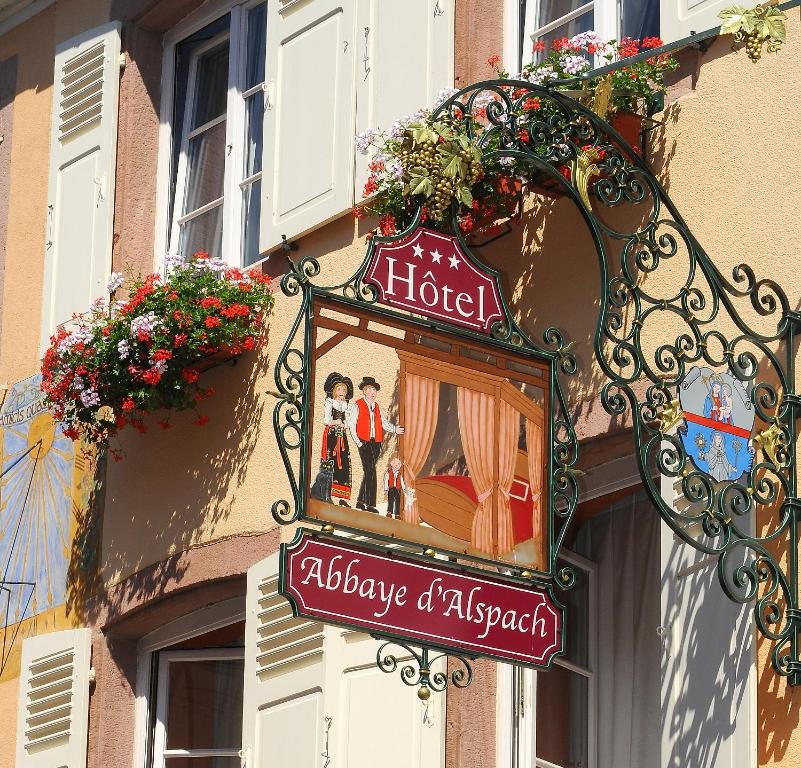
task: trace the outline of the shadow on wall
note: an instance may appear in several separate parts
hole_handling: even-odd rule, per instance
[[[666,629],[661,659],[662,699],[663,766],[680,766],[689,762],[696,768],[713,768],[718,765],[739,765],[738,752],[746,748],[738,735],[748,733],[744,729],[735,737],[736,728],[741,727],[749,705],[748,669],[753,662],[754,629],[750,607],[731,602],[722,592],[714,563],[704,565],[704,557],[663,530],[663,559],[666,555],[664,537],[669,536],[672,541],[662,581],[663,625]],[[670,753],[665,753],[665,741],[670,745]],[[692,566],[699,569],[686,573]]]
[[[272,407],[267,397],[257,397],[257,381],[263,385],[270,363],[265,347],[261,352],[243,356],[235,365],[225,364],[201,375],[202,386],[215,389],[215,395],[198,404],[198,412],[210,418],[203,427],[194,423],[197,413],[155,414],[146,421],[148,435],[124,430],[120,442],[126,458],[107,464],[105,489],[99,489],[94,508],[105,508],[101,531],[91,529],[97,523],[85,522],[83,538],[96,541],[96,552],[103,552],[98,565],[99,575],[79,589],[76,585],[71,596],[77,609],[94,590],[111,584],[133,572],[208,539],[225,535],[225,527],[235,505],[246,510],[251,530],[266,529],[270,513],[260,493],[251,505],[243,488],[261,430],[268,427]],[[117,595],[121,603],[156,596],[167,583],[179,581],[183,574],[176,558],[170,558],[145,582],[130,580],[137,593]],[[73,564],[77,571],[87,562],[79,534],[74,547]],[[253,470],[263,478],[272,468],[255,463]],[[169,428],[165,429],[158,423],[168,418]]]

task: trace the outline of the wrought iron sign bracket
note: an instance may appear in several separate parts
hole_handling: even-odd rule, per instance
[[[464,121],[466,136],[480,149],[485,172],[513,174],[528,192],[543,184],[574,206],[595,246],[601,286],[593,344],[594,362],[606,380],[599,398],[610,416],[631,418],[635,454],[643,486],[658,513],[678,538],[715,560],[722,590],[735,602],[753,605],[754,622],[770,645],[772,666],[793,685],[801,684],[801,607],[799,603],[799,506],[796,455],[801,398],[794,387],[801,317],[776,281],[757,277],[746,263],[721,269],[700,245],[665,190],[641,156],[607,123],[585,106],[555,89],[518,80],[489,80],[462,89],[436,110],[432,120]],[[309,483],[304,437],[310,410],[310,344],[314,301],[323,297],[389,319],[398,313],[378,305],[379,291],[365,277],[376,246],[410,237],[421,220],[419,208],[396,238],[373,237],[366,260],[353,276],[335,286],[315,286],[321,267],[314,258],[301,258],[281,281],[284,294],[301,298],[301,307],[275,366],[277,403],[273,421],[292,496],[273,505],[273,517],[283,525],[305,519],[305,491]],[[502,316],[482,340],[504,351],[534,356],[550,364],[552,396],[548,443],[548,558],[536,577],[561,588],[571,586],[573,575],[557,568],[557,558],[578,499],[578,443],[563,393],[563,381],[577,371],[570,345],[554,326],[545,331],[543,345],[535,344],[517,323],[502,298]],[[472,255],[459,226],[457,206],[452,206],[448,227],[468,260],[484,273],[499,277]],[[405,315],[405,322],[453,335],[453,326]],[[431,670],[422,650],[414,654],[420,669]],[[465,329],[456,332],[476,341],[480,335]],[[435,691],[433,676],[424,686]],[[522,568],[513,575],[524,582]]]

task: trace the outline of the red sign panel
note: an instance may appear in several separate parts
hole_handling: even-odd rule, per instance
[[[399,241],[378,244],[374,249],[371,262],[364,279],[379,289],[379,302],[412,311],[428,317],[487,334],[493,322],[503,318],[499,293],[494,279],[477,268],[462,251],[455,237],[420,227],[408,237]]]
[[[294,543],[282,546],[281,575],[281,592],[292,601],[297,615],[353,627],[369,632],[399,637],[408,641],[433,645],[471,655],[478,655],[538,666],[547,666],[554,656],[562,652],[563,611],[545,590],[517,586],[485,575],[467,574],[449,568],[439,561],[426,562],[349,543],[319,538],[304,532]]]

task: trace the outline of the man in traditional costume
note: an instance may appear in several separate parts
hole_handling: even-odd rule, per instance
[[[358,448],[363,470],[363,476],[356,504],[357,508],[377,513],[376,503],[377,485],[376,465],[381,451],[384,435],[393,433],[403,435],[403,427],[394,425],[386,419],[376,401],[377,393],[381,387],[373,377],[364,376],[358,387],[362,393],[362,397],[353,402],[348,410],[347,421],[353,439]]]

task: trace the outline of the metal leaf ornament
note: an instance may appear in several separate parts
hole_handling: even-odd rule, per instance
[[[763,44],[767,42],[767,51],[777,52],[786,38],[786,14],[774,5],[774,1],[769,3],[756,5],[753,9],[747,9],[742,6],[734,5],[721,11],[719,15],[723,22],[720,29],[720,34],[732,34],[734,38],[732,48],[744,40],[746,41],[746,53],[754,64],[761,58]]]

